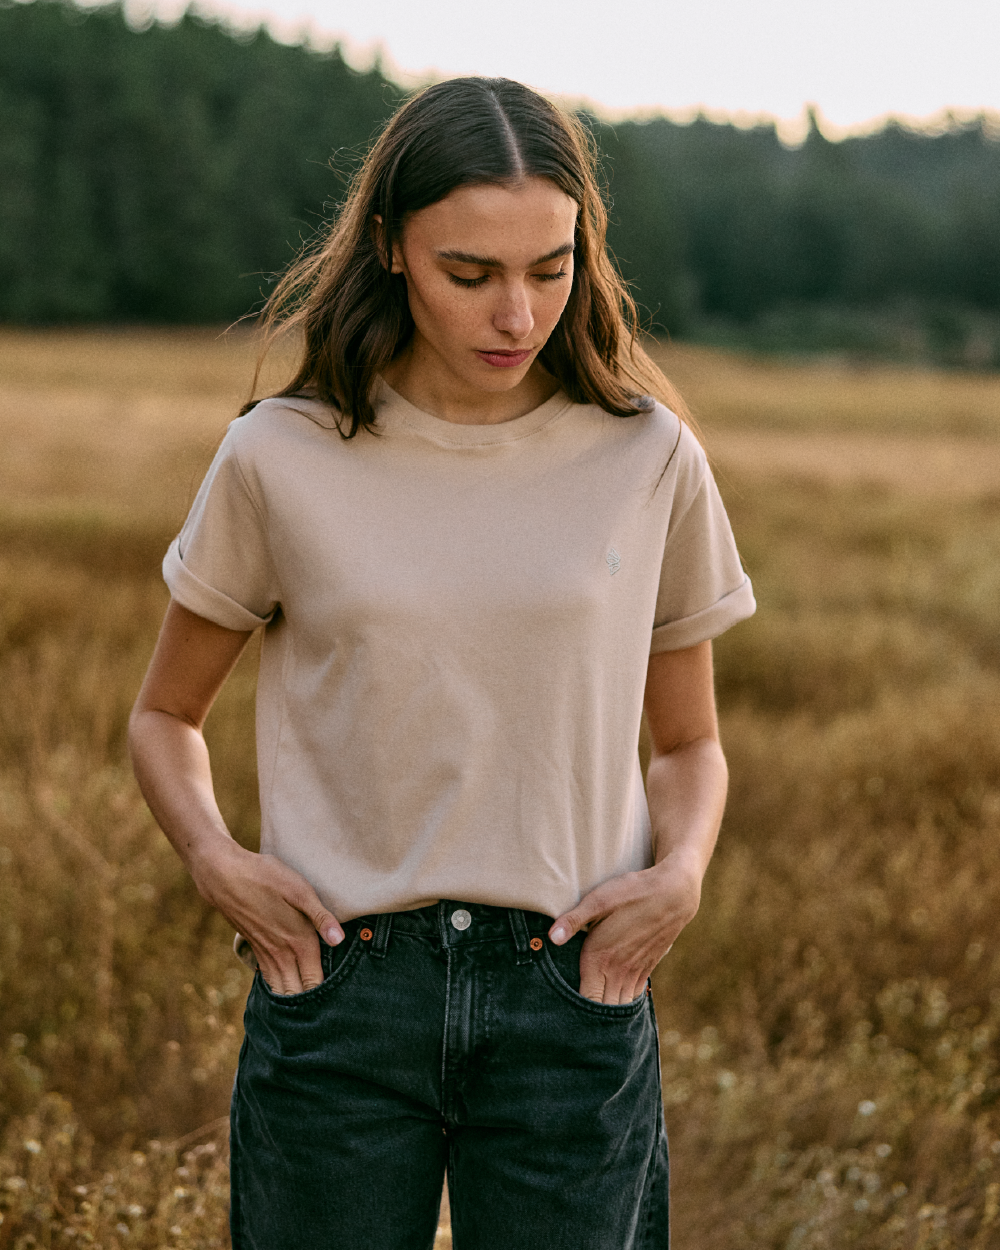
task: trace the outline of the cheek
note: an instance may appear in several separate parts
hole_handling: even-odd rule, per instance
[[[541,300],[537,306],[538,310],[536,319],[548,323],[553,327],[558,321],[568,302],[572,289],[572,280],[568,279],[563,283],[552,284],[554,289],[544,292]]]
[[[416,323],[426,332],[455,336],[469,322],[471,314],[467,293],[448,284],[433,280],[426,282],[412,279],[408,286],[410,307]]]

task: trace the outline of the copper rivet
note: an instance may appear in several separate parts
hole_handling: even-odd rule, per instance
[[[530,940],[530,945],[531,949],[537,951],[541,949],[543,945],[542,939],[538,937],[535,937]]]
[[[360,933],[360,937],[362,941],[368,941],[372,939],[373,934],[371,929],[367,928],[363,928]]]

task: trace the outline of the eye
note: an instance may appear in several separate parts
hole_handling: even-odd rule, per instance
[[[562,279],[568,276],[567,270],[561,270],[555,273],[541,273],[534,276],[543,281],[554,281]]]
[[[484,275],[474,278],[463,278],[449,272],[449,277],[452,282],[462,287],[469,289],[477,288],[485,283],[488,279],[488,275]]]

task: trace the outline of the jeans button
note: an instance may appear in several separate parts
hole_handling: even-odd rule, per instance
[[[472,922],[471,914],[466,909],[458,909],[451,914],[451,923],[456,930],[463,931],[469,928]]]

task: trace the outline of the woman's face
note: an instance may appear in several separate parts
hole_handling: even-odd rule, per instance
[[[404,225],[401,242],[393,249],[392,272],[405,275],[415,330],[409,357],[422,370],[436,372],[442,384],[495,393],[514,389],[525,377],[563,312],[572,285],[574,236],[578,205],[549,180],[534,176],[510,187],[484,184],[459,187],[442,200],[409,216]]]

